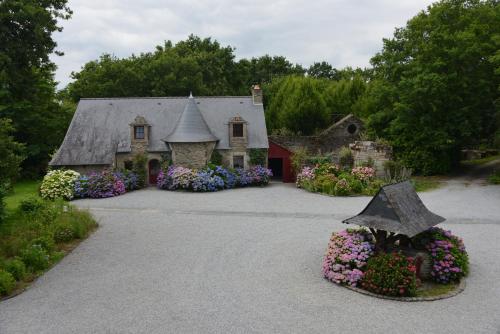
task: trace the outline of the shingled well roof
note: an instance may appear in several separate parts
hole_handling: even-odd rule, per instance
[[[383,186],[372,199],[365,209],[359,214],[343,221],[343,223],[354,224],[405,235],[409,237],[412,237],[445,220],[444,218],[433,213],[427,209],[420,199],[409,181]]]

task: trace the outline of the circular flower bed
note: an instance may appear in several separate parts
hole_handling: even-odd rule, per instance
[[[233,170],[225,168],[221,166],[210,166],[204,169],[199,170],[176,166],[170,166],[165,172],[161,171],[158,176],[157,181],[158,188],[166,190],[175,190],[182,189],[197,192],[210,192],[238,187],[253,186],[260,186],[268,184],[272,174],[270,170],[261,166],[255,166],[247,170],[239,168]]]
[[[349,229],[334,233],[331,236],[323,263],[323,274],[326,279],[338,284],[365,290],[378,295],[401,297],[412,297],[428,293],[429,285],[449,285],[452,289],[468,272],[468,257],[462,240],[450,232],[437,227],[433,227],[411,239],[412,248],[427,252],[431,260],[431,270],[428,284],[424,284],[419,274],[420,259],[405,255],[412,252],[405,248],[396,249],[387,253],[375,253],[374,238],[372,234],[365,229]]]

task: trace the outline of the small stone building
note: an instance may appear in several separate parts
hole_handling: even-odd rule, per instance
[[[392,158],[392,152],[391,148],[371,142],[364,141],[360,141],[360,134],[363,129],[363,121],[350,113],[317,135],[309,136],[301,136],[293,135],[289,136],[275,135],[270,135],[269,138],[270,147],[269,152],[269,166],[273,171],[273,175],[280,175],[284,182],[294,182],[294,177],[291,165],[291,157],[296,150],[305,149],[309,155],[314,156],[331,155],[334,161],[338,160],[339,152],[342,147],[349,147],[353,153],[355,163],[366,161],[371,158],[374,162],[378,173],[383,172],[382,166],[383,162]]]
[[[107,168],[130,168],[134,156],[139,153],[147,156],[150,183],[155,183],[161,161],[171,160],[175,165],[193,168],[202,168],[208,163],[215,149],[222,157],[223,164],[228,167],[250,168],[250,150],[255,149],[267,150],[269,147],[260,87],[254,85],[251,96],[203,97],[192,97],[109,98],[81,99],[63,142],[49,164],[55,167],[65,167],[84,173]]]

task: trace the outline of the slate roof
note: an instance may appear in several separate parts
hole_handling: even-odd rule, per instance
[[[198,108],[194,99],[191,95],[177,124],[172,133],[162,140],[166,142],[176,143],[197,142],[211,142],[219,140],[211,132],[206,122]]]
[[[422,202],[409,181],[383,186],[362,212],[356,216],[344,220],[343,223],[354,224],[401,234],[412,237],[445,220],[444,218],[429,211]]]
[[[152,97],[150,98],[109,98],[81,99],[62,144],[50,163],[54,166],[75,165],[89,165],[112,164],[115,152],[130,152],[130,125],[137,116],[143,116],[151,127],[148,152],[161,152],[169,150],[163,139],[172,134],[186,107],[188,97]],[[247,134],[248,138],[247,148],[268,148],[267,130],[265,122],[263,106],[254,104],[251,96],[236,96],[232,97],[195,97],[194,102],[211,132],[218,140],[216,149],[230,149],[228,123],[230,119],[239,116],[248,122]]]

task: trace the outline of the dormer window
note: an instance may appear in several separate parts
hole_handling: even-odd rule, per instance
[[[145,139],[145,131],[144,126],[140,125],[142,126],[134,126],[134,139]]]
[[[233,128],[233,137],[240,137],[240,138],[244,136],[243,129],[243,123],[234,123],[232,124]]]

